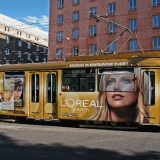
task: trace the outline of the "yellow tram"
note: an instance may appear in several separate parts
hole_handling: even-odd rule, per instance
[[[12,119],[21,117],[29,119],[48,121],[62,121],[69,120],[83,122],[110,124],[124,123],[128,124],[132,123],[137,124],[160,125],[160,52],[147,53],[106,54],[90,56],[68,57],[65,62],[59,62],[23,64],[13,64],[0,66],[0,117],[3,118],[13,118]]]

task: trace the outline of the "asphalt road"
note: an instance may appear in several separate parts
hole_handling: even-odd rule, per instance
[[[117,160],[121,159],[126,160],[160,160],[160,132],[146,131],[141,132],[139,131],[132,131],[112,130],[100,129],[78,128],[56,126],[28,124],[22,124],[12,123],[0,122],[0,160],[64,160]]]

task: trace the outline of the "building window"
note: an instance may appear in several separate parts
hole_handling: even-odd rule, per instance
[[[31,60],[31,53],[29,53],[27,57],[27,60]]]
[[[137,5],[136,0],[129,0],[129,10],[136,10],[137,9]]]
[[[79,37],[79,29],[74,29],[73,32],[73,37],[74,39],[78,39]]]
[[[79,52],[79,48],[77,47],[73,47],[72,54],[74,56],[78,56]]]
[[[154,38],[153,41],[153,49],[158,50],[160,49],[160,37],[156,37],[158,38]]]
[[[57,56],[58,58],[62,58],[63,50],[64,49],[60,48],[58,49],[57,50]]]
[[[113,4],[109,4],[109,14],[115,14],[116,12],[116,4],[114,2]]]
[[[160,15],[156,16],[153,16],[152,18],[152,22],[153,28],[155,28],[160,27]]]
[[[31,49],[31,43],[28,43],[27,48],[30,49]]]
[[[109,47],[109,51],[116,51],[117,46],[116,48],[117,45],[115,41],[114,43],[112,43]]]
[[[9,55],[10,54],[9,49],[10,48],[6,48],[5,51],[5,55]]]
[[[77,11],[75,12],[73,12],[73,20],[74,22],[79,21],[79,12]]]
[[[114,24],[109,24],[109,33],[116,33],[116,25]]]
[[[97,32],[97,26],[90,26],[90,36],[96,36]]]
[[[90,47],[90,55],[94,55],[94,54],[97,50],[97,45],[95,44],[91,44]]]
[[[6,27],[5,25],[4,30],[9,32],[9,27]]]
[[[91,8],[90,7],[90,12],[94,14],[97,14],[97,8],[95,7]]]
[[[130,51],[133,52],[138,51],[138,41],[136,40],[131,40],[130,43]]]
[[[57,41],[59,42],[63,41],[63,32],[61,31],[62,32],[58,32],[57,35]]]
[[[26,38],[30,39],[30,35],[26,34]]]
[[[35,60],[35,61],[39,61],[39,55],[36,55]]]
[[[36,45],[36,51],[39,51],[39,45]]]
[[[159,6],[160,4],[160,0],[152,0],[152,6]]]
[[[6,43],[10,43],[10,37],[7,36],[6,39]]]
[[[132,31],[137,30],[137,19],[133,19],[129,21],[130,25],[129,23],[130,27],[131,32]]]
[[[35,40],[38,41],[38,37],[35,37]]]
[[[63,15],[59,15],[58,18],[58,23],[59,25],[63,24],[63,22],[64,18],[63,20],[64,16]]]
[[[5,64],[9,64],[9,61],[11,60],[7,60],[6,59]]]
[[[64,6],[64,0],[58,0],[58,8],[63,8]]]
[[[18,58],[22,58],[22,52],[20,51],[18,51]]]
[[[18,46],[21,47],[22,47],[22,41],[20,40],[18,40]]]
[[[21,31],[17,31],[17,35],[20,36],[21,36],[22,32],[21,34]]]
[[[79,4],[80,0],[73,0],[73,4]]]
[[[43,51],[45,54],[46,52],[46,48],[44,46]]]
[[[45,57],[42,59],[44,63],[47,61],[47,58]]]

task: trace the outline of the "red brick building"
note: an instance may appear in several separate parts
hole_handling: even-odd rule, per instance
[[[160,49],[160,0],[144,0],[146,1],[138,0],[74,0],[50,0],[50,19],[49,42],[49,50],[48,61],[62,60],[68,56],[91,55],[102,50],[108,53],[114,51],[118,53],[122,52],[147,51],[151,50]],[[90,11],[99,16],[102,16],[103,21],[96,22],[94,18],[90,18],[89,11]],[[130,32],[125,32],[122,36],[118,36],[125,30],[118,28],[116,24],[119,24],[126,27],[132,31],[133,35],[131,36]],[[111,42],[118,37],[119,39],[106,48]],[[108,24],[108,20],[116,23]]]

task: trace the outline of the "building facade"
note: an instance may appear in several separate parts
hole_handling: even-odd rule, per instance
[[[49,44],[49,50],[48,61],[63,61],[65,57],[72,56],[89,55],[93,55],[94,53],[102,51],[107,53],[114,52],[120,53],[127,52],[142,52],[156,50],[160,49],[160,0],[145,0],[145,2],[141,0],[77,0],[72,0],[68,1],[64,0],[50,0],[50,9]],[[96,20],[90,17],[90,12],[99,16],[101,20]],[[125,27],[129,29],[130,32],[126,31],[125,33],[122,28],[118,27],[118,24]]]
[[[27,25],[9,17],[2,14],[0,14],[0,64],[7,64],[28,63],[32,63],[47,62],[48,52],[48,32],[43,31],[38,28],[33,26]]]

